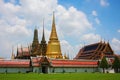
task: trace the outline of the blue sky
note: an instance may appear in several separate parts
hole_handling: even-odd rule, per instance
[[[119,6],[120,1],[118,0],[114,0],[116,1],[110,0],[103,0],[108,2],[107,3],[110,5],[102,6],[100,4],[100,0],[76,0],[78,1],[70,0],[59,0],[59,1],[58,3],[65,6],[67,8],[71,7],[69,6],[73,6],[75,7],[79,10],[81,10],[87,14],[88,16],[91,16],[91,15],[91,11],[94,10],[97,12],[98,16],[99,19],[101,23],[99,24],[101,25],[97,25],[95,24],[92,26],[96,27],[96,31],[95,32],[100,34],[104,37],[105,36],[109,36],[111,39],[113,36],[116,37],[114,36],[118,37],[117,33],[117,29],[118,31],[120,27],[119,18],[120,20],[120,14],[119,16],[120,12],[120,9],[119,11],[120,5]],[[91,17],[90,18],[90,19],[88,18],[90,21],[91,19]],[[101,33],[105,32],[104,33],[104,34]],[[108,33],[110,32],[111,34]]]
[[[119,11],[120,5],[119,6],[120,0],[1,0],[0,3],[0,38],[1,36],[0,43],[0,57],[9,58],[10,58],[12,51],[12,45],[13,47],[15,55],[17,46],[20,47],[21,45],[26,47],[28,45],[32,43],[33,36],[33,32],[36,25],[39,31],[39,42],[41,39],[42,33],[43,17],[45,20],[45,33],[46,39],[48,42],[51,29],[52,16],[52,12],[55,11],[56,23],[57,31],[59,39],[61,43],[62,53],[65,54],[63,53],[69,54],[72,59],[77,53],[78,53],[79,49],[85,45],[95,43],[101,41],[99,40],[105,41],[109,41],[110,44],[115,52],[115,53],[120,54],[120,9]]]

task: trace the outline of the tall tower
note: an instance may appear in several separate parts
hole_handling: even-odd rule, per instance
[[[11,58],[12,60],[15,59],[14,51],[13,50],[13,46],[12,48],[12,53]]]
[[[38,31],[35,27],[34,34],[34,36],[32,46],[32,50],[31,51],[33,56],[39,55],[40,53],[40,48],[38,38]]]
[[[42,56],[46,56],[47,45],[45,40],[44,29],[44,19],[43,22],[43,33],[41,43],[40,45],[41,53]]]
[[[55,21],[54,12],[53,14],[53,18],[52,25],[52,29],[51,33],[48,44],[47,49],[46,56],[50,58],[62,58],[61,47],[60,48],[60,43],[58,39],[56,30]]]

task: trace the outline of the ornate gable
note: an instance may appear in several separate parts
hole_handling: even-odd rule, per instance
[[[114,54],[114,53],[109,43],[107,43],[104,49],[105,56],[106,55],[110,55]]]

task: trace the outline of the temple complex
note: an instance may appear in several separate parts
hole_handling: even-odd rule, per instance
[[[26,73],[30,72],[39,73],[61,73],[84,72],[101,72],[101,70],[99,67],[99,61],[105,56],[108,62],[110,62],[114,60],[114,58],[115,54],[110,45],[109,42],[100,42],[84,46],[84,47],[80,49],[80,50],[74,59],[70,60],[66,55],[62,55],[61,49],[60,42],[57,35],[56,27],[55,22],[55,17],[53,12],[53,15],[52,26],[51,33],[49,39],[48,44],[46,43],[44,29],[44,20],[43,23],[43,32],[41,42],[39,42],[38,35],[38,31],[36,27],[34,31],[33,41],[31,45],[28,45],[28,47],[23,47],[21,44],[21,47],[17,48],[17,52],[16,57],[12,51],[12,53],[11,60],[0,59],[0,73]]]

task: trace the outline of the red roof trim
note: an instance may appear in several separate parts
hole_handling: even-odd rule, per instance
[[[98,62],[96,61],[85,61],[71,60],[51,60],[51,62],[52,66],[57,67],[64,67],[62,66],[67,67],[97,67]]]
[[[30,67],[30,61],[16,60],[18,61],[14,60],[0,60],[0,67]]]

